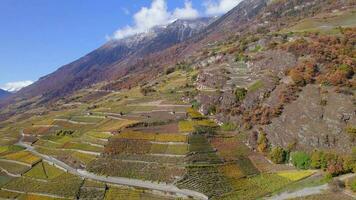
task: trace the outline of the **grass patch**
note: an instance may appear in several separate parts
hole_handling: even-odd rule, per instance
[[[277,176],[278,175],[282,177],[286,178],[292,181],[297,181],[305,178],[310,176],[316,172],[313,170],[291,170],[289,171],[283,171],[277,172]]]
[[[104,118],[95,117],[85,116],[74,116],[70,119],[73,121],[79,122],[90,123],[98,123],[104,119]]]
[[[264,85],[262,81],[260,80],[255,81],[252,85],[251,84],[248,88],[248,91],[251,92],[257,91],[259,89],[263,87],[264,87]]]
[[[298,32],[319,32],[329,34],[336,34],[340,32],[341,31],[336,28],[339,27],[354,27],[356,24],[356,14],[355,10],[351,10],[347,11],[344,11],[330,14],[322,17],[318,17],[308,18],[303,20],[296,25],[283,31],[284,32],[291,32],[289,31]]]
[[[232,131],[236,130],[237,126],[232,123],[224,123],[220,128],[224,131]]]

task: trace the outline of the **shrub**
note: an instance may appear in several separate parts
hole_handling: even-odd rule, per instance
[[[350,187],[350,189],[354,192],[356,192],[356,178],[352,178],[354,179],[351,179],[349,183]]]
[[[236,100],[240,102],[240,101],[244,100],[245,97],[247,93],[247,90],[244,88],[238,88],[235,90],[235,94]]]
[[[156,92],[156,90],[150,87],[142,87],[141,86],[140,91],[144,96],[146,96],[150,93]]]
[[[190,103],[192,104],[192,108],[198,110],[200,106],[200,103],[196,100],[194,100]]]
[[[317,71],[317,67],[315,63],[312,61],[306,61],[301,64],[292,69],[291,69],[289,74],[296,85],[303,86],[306,84],[313,82],[315,76]]]
[[[316,150],[312,152],[311,157],[311,168],[317,169],[324,168],[322,169],[326,168],[327,163],[325,159],[324,153],[322,151],[318,151]]]
[[[356,139],[356,127],[350,126],[346,128],[346,131],[350,137],[351,141],[355,141]]]
[[[345,173],[352,172],[356,173],[356,148],[353,148],[353,150],[351,154],[352,155],[347,155],[343,157],[342,156],[343,164],[343,169]]]
[[[310,163],[311,161],[310,157],[307,153],[299,151],[295,152],[294,151],[291,155],[291,160],[293,165],[299,169],[308,169],[310,167]]]
[[[55,134],[58,136],[70,136],[74,134],[76,132],[72,130],[60,130]]]
[[[166,75],[173,73],[175,70],[175,68],[171,67],[169,68],[167,68],[165,72]]]
[[[199,112],[197,110],[193,108],[188,108],[187,111],[188,116],[192,119],[197,120],[207,118],[204,116]]]
[[[214,135],[216,130],[216,128],[214,127],[206,126],[198,125],[194,127],[195,129],[194,134],[199,134]]]
[[[344,64],[343,64],[339,66],[337,70],[341,72],[348,78],[352,78],[352,77],[354,74],[353,68],[351,66]]]
[[[277,164],[280,164],[285,162],[286,158],[286,151],[281,147],[273,147],[270,153],[270,157],[272,161],[273,162]]]
[[[227,122],[229,123],[224,123],[221,127],[222,130],[227,131],[232,131],[236,129],[237,128],[236,125],[232,124],[234,123]]]
[[[336,156],[334,159],[330,159],[328,162],[327,171],[329,173],[333,176],[337,176],[343,173],[344,173],[343,161],[341,157]]]
[[[267,152],[268,150],[268,140],[266,136],[266,135],[267,134],[262,131],[259,132],[257,143],[258,145],[258,150],[261,152]]]
[[[248,60],[248,56],[247,56],[242,53],[238,53],[235,57],[235,61],[238,62],[247,62]]]
[[[210,105],[208,109],[208,113],[209,115],[213,115],[216,114],[217,110],[215,105]]]

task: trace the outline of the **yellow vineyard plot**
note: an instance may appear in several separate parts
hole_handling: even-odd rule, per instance
[[[125,132],[118,134],[120,135],[115,136],[115,138],[129,139],[138,140],[145,140],[154,141],[155,139],[155,134],[153,133],[146,133],[135,131],[136,132],[131,131],[133,132]]]
[[[41,159],[41,158],[34,155],[27,151],[19,151],[21,152],[17,152],[6,155],[1,158],[3,158],[8,160],[12,160],[21,162],[32,165],[42,160]]]
[[[179,128],[180,132],[190,132],[194,131],[194,127],[197,126],[206,126],[215,127],[216,125],[217,124],[213,121],[209,120],[193,120],[191,121],[180,121],[179,124]]]
[[[292,181],[297,181],[305,178],[310,176],[316,172],[315,170],[289,170],[287,171],[283,171],[277,172],[277,176],[278,175],[282,177],[286,178]]]

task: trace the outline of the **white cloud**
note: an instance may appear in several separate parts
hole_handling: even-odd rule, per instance
[[[207,0],[204,5],[206,9],[205,12],[208,15],[218,15],[223,14],[229,11],[240,3],[243,0]]]
[[[190,1],[186,1],[185,3],[185,7],[183,8],[176,8],[173,14],[173,17],[177,19],[194,19],[199,17],[199,12],[195,9],[193,7],[191,2]]]
[[[1,89],[11,92],[16,92],[23,88],[24,87],[25,87],[32,84],[34,82],[32,81],[18,81],[16,82],[10,82],[5,84],[0,87]]]
[[[120,39],[139,33],[148,31],[151,28],[158,25],[164,25],[176,19],[190,19],[198,17],[199,15],[198,11],[193,8],[191,1],[185,1],[185,8],[177,8],[172,12],[168,11],[166,0],[153,0],[150,7],[142,7],[138,12],[134,14],[133,18],[134,18],[134,26],[127,26],[121,29],[117,30],[111,38],[112,39]]]

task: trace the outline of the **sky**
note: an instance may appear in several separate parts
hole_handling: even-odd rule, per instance
[[[163,25],[178,19],[191,19],[204,16],[217,16],[225,13],[237,5],[242,0],[0,0],[0,88],[11,91],[15,91],[22,87],[30,84],[43,76],[53,72],[60,67],[73,61],[83,56],[99,47],[109,40],[118,40],[137,33],[143,32],[156,25]]]

